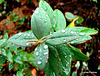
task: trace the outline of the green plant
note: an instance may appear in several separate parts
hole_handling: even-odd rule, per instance
[[[16,68],[17,68],[17,76],[23,76],[22,72],[24,72],[24,69],[31,64],[32,66],[37,68],[37,70],[44,71],[44,73],[48,76],[59,76],[59,74],[62,76],[70,76],[71,65],[71,61],[74,60],[88,60],[89,58],[89,57],[83,54],[80,50],[75,47],[70,44],[72,44],[74,45],[83,43],[87,41],[88,40],[92,39],[90,35],[93,35],[97,33],[97,31],[96,30],[84,27],[71,27],[66,28],[66,20],[64,16],[61,11],[57,9],[53,11],[53,10],[47,2],[43,0],[41,0],[39,4],[39,6],[34,12],[31,18],[31,30],[24,32],[19,32],[19,33],[14,35],[10,38],[8,40],[6,39],[8,43],[8,41],[14,45],[12,46],[16,46],[17,45],[23,47],[33,47],[35,48],[32,52],[28,53],[23,51],[23,50],[18,49],[18,47],[16,47],[16,50],[13,50],[8,49],[5,51],[4,47],[1,46],[4,45],[5,39],[1,40],[0,42],[1,54],[0,58],[2,59],[2,63],[0,65],[2,65],[6,60],[7,59],[9,63],[9,68],[11,64],[11,66],[10,71],[13,67]],[[15,67],[14,64],[18,64],[16,65],[20,67]],[[13,49],[13,47],[11,48]],[[8,51],[9,50],[11,51]],[[12,53],[13,52],[15,53]]]

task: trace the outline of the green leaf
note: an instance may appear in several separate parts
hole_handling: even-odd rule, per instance
[[[47,44],[54,45],[66,44],[69,43],[74,40],[80,37],[76,36],[69,36],[67,37],[63,37],[59,38],[49,39],[46,41]]]
[[[1,0],[0,3],[1,4],[5,1],[3,0]]]
[[[7,39],[2,39],[1,41],[0,39],[0,47],[6,40]]]
[[[70,45],[70,47],[69,47],[72,57],[73,60],[83,60],[84,61],[89,59],[89,57],[85,55],[81,52],[82,51]]]
[[[66,28],[66,31],[71,31],[81,35],[93,35],[98,33],[98,31],[90,28],[84,27],[69,27],[71,28]]]
[[[9,40],[6,40],[1,46],[2,48],[6,48],[5,49],[11,45],[12,44],[7,41]]]
[[[23,72],[26,67],[27,69],[28,65],[26,62],[25,64],[21,65],[20,63],[19,66],[19,70]]]
[[[16,63],[23,64],[23,62],[22,58],[18,55],[14,55],[13,58]]]
[[[75,23],[78,24],[80,24],[85,20],[81,17],[78,18],[80,19],[77,19]]]
[[[51,25],[53,29],[50,30],[56,29],[55,28],[56,26],[55,25],[56,23],[53,10],[51,7],[46,1],[42,0],[39,2],[39,7],[40,7],[46,12],[50,19],[51,23]]]
[[[72,36],[78,36],[79,38],[79,35],[74,32],[63,30],[59,30],[59,31],[51,33],[50,35],[46,36],[46,37],[50,39],[57,38],[65,37]]]
[[[62,12],[60,10],[56,9],[55,11],[54,9],[54,14],[56,22],[56,28],[55,29],[56,31],[65,29],[66,25],[66,21],[64,16]]]
[[[33,14],[31,18],[31,28],[34,34],[38,39],[42,38],[42,37],[47,35],[50,34],[50,28],[51,24],[50,19],[43,9],[41,8],[37,8]]]
[[[13,57],[12,53],[8,50],[6,50],[7,55],[7,59],[12,63],[13,63]]]
[[[57,48],[53,48],[55,47],[49,45],[49,58],[47,63],[44,69],[44,73],[48,76],[59,76],[59,58],[58,53],[56,49]]]
[[[9,70],[10,72],[13,67],[14,67],[14,63],[9,63],[9,67],[8,65]]]
[[[98,67],[98,70],[100,70],[100,64]]]
[[[65,45],[60,45],[56,46],[59,54],[60,62],[60,75],[63,76],[70,76],[71,66],[71,59],[72,61],[70,50],[69,50],[67,45],[63,44]]]
[[[60,30],[60,31],[55,32],[52,34],[47,36],[48,39],[47,39],[46,43],[51,45],[55,45],[64,44],[72,41],[79,38],[79,35],[78,35],[73,32],[68,31],[64,30]]]
[[[16,45],[23,46],[32,46],[28,43],[26,43],[27,41],[32,39],[36,39],[36,38],[32,32],[31,29],[30,31],[22,32],[24,33],[21,32],[17,34],[14,35],[8,39],[9,42]]]
[[[6,27],[10,21],[8,20],[6,20]]]
[[[77,76],[77,72],[73,72],[72,75],[73,76]]]
[[[15,76],[23,76],[22,72],[21,71],[17,71],[17,75]]]
[[[15,51],[16,51],[18,47],[16,46],[18,45],[10,45],[9,47],[9,51],[12,51],[10,52]]]
[[[1,55],[0,58],[0,67],[4,62],[5,64],[6,58],[5,57]]]
[[[6,32],[3,37],[3,39],[8,39],[8,34]]]
[[[49,49],[48,51],[48,46],[44,44],[41,44],[39,45],[35,48],[34,55],[36,62],[40,70],[43,70],[45,66],[48,59]]]
[[[68,20],[73,20],[74,16],[71,12],[66,12],[65,15]]]
[[[20,57],[21,57],[23,61],[27,61],[28,60],[27,57],[28,53],[26,52],[20,52]]]
[[[5,49],[1,49],[1,54],[5,56],[7,56],[6,51]]]
[[[87,35],[83,35],[83,37],[81,34],[80,38],[77,39],[67,43],[70,44],[76,44],[74,45],[79,44],[86,42],[88,40],[92,39],[92,37]]]

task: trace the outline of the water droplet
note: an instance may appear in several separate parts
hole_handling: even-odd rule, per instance
[[[17,34],[19,35],[19,36],[23,34],[21,32]]]
[[[37,48],[34,49],[37,50]]]
[[[27,35],[30,36],[30,34]]]
[[[47,49],[49,47],[46,45],[45,44],[44,49]]]
[[[63,33],[67,31],[63,30],[62,30]]]
[[[84,33],[80,33],[80,35],[86,35]]]
[[[38,14],[38,11],[35,11],[36,14]]]
[[[72,34],[75,34],[75,32],[71,31]]]
[[[71,57],[71,55],[68,56]]]
[[[29,43],[26,43],[26,45],[29,45]]]
[[[37,64],[41,64],[43,62],[39,61],[38,60]]]
[[[66,41],[66,39],[62,39],[64,40],[65,43]]]
[[[39,54],[39,52],[36,52],[36,56],[40,55]]]
[[[41,57],[40,60],[42,59]]]
[[[67,58],[67,56],[64,57]]]
[[[48,53],[49,52],[45,52],[44,55],[47,55]]]

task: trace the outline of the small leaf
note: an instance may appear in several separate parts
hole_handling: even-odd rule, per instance
[[[75,23],[78,24],[80,24],[85,20],[81,17],[78,18],[80,19],[77,19]]]
[[[55,29],[56,26],[55,25],[56,24],[55,17],[54,17],[54,13],[53,10],[51,7],[46,1],[42,0],[39,2],[39,7],[41,7],[47,14],[49,16],[51,23],[51,26],[52,26],[51,30]],[[52,28],[53,28],[53,29]]]
[[[23,64],[23,61],[20,56],[16,55],[14,55],[13,58],[16,63]]]
[[[49,49],[48,51],[48,46],[44,44],[41,44],[39,45],[35,48],[34,55],[36,62],[40,70],[43,70],[45,66],[48,59]]]
[[[17,75],[15,76],[23,76],[22,72],[21,71],[17,71]]]
[[[32,39],[36,39],[36,38],[32,32],[31,29],[30,31],[22,32],[24,33],[21,32],[17,34],[14,35],[8,39],[9,42],[16,45],[23,46],[32,46],[28,43],[26,43],[27,41]]]
[[[56,22],[56,28],[55,29],[56,31],[65,29],[66,25],[66,21],[64,16],[62,12],[60,10],[56,9],[55,11],[54,9],[54,14]]]
[[[1,41],[0,39],[0,47],[6,40],[7,39],[2,39]]]
[[[6,58],[5,57],[1,55],[0,58],[0,67],[4,62],[5,64]]]
[[[73,60],[83,60],[84,61],[89,59],[89,57],[85,55],[81,52],[82,51],[70,45],[70,49],[69,47],[72,57]]]
[[[6,32],[3,37],[3,39],[8,39],[8,34]]]
[[[37,8],[33,14],[31,18],[31,28],[34,34],[38,39],[42,38],[42,37],[47,35],[50,34],[50,27],[51,25],[50,20],[48,16],[42,8]]]
[[[66,31],[70,31],[75,32],[78,34],[80,33],[82,35],[93,35],[98,33],[98,31],[90,28],[84,27],[69,27],[71,28],[66,28]]]
[[[5,56],[7,56],[6,51],[5,49],[1,49],[1,54]]]
[[[9,63],[9,68],[8,66],[9,70],[9,71],[14,67],[14,63]]]
[[[65,15],[68,20],[73,20],[74,16],[71,12],[66,12]]]
[[[44,73],[48,76],[59,76],[59,58],[56,48],[54,48],[54,47],[49,45],[49,50],[50,54],[49,52],[49,58],[47,63],[43,71],[44,71]]]
[[[7,55],[7,59],[12,63],[13,63],[13,57],[12,53],[8,50],[6,51]]]
[[[71,66],[72,57],[71,56],[70,49],[68,49],[68,46],[64,44],[65,45],[60,45],[56,46],[59,54],[60,62],[60,75],[63,76],[70,76]]]

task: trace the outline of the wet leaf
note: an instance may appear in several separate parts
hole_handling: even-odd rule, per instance
[[[66,28],[66,31],[71,31],[81,35],[93,35],[98,33],[98,31],[90,28],[84,27],[69,27],[71,28]]]
[[[44,44],[41,44],[39,45],[35,48],[34,55],[36,62],[40,70],[43,70],[45,66],[48,59],[49,52],[48,47],[48,46]]]
[[[32,46],[28,43],[26,43],[27,41],[32,39],[36,39],[36,38],[32,32],[31,29],[30,31],[22,32],[24,33],[21,32],[17,34],[14,35],[8,39],[9,42],[16,45],[23,46]]]
[[[71,68],[71,63],[72,59],[70,51],[70,49],[68,49],[68,46],[64,44],[65,45],[60,45],[56,46],[59,54],[60,62],[60,75],[63,76],[70,76]]]
[[[51,28],[52,31],[53,31],[53,29],[55,29],[56,26],[55,25],[56,24],[55,17],[54,17],[54,13],[53,10],[50,5],[46,1],[42,0],[39,3],[39,7],[42,8],[47,14],[49,16],[51,23],[51,26],[53,27]],[[52,28],[54,28],[52,29]]]
[[[2,39],[1,41],[0,39],[0,47],[6,40],[7,39]]]
[[[49,45],[49,50],[50,54],[49,52],[49,58],[47,63],[43,71],[44,71],[44,73],[48,76],[59,76],[59,58],[56,48],[54,48],[54,47]]]
[[[34,34],[38,39],[42,38],[42,37],[47,35],[50,34],[50,27],[51,23],[49,17],[48,16],[42,8],[37,8],[33,14],[31,18],[31,28]]]

